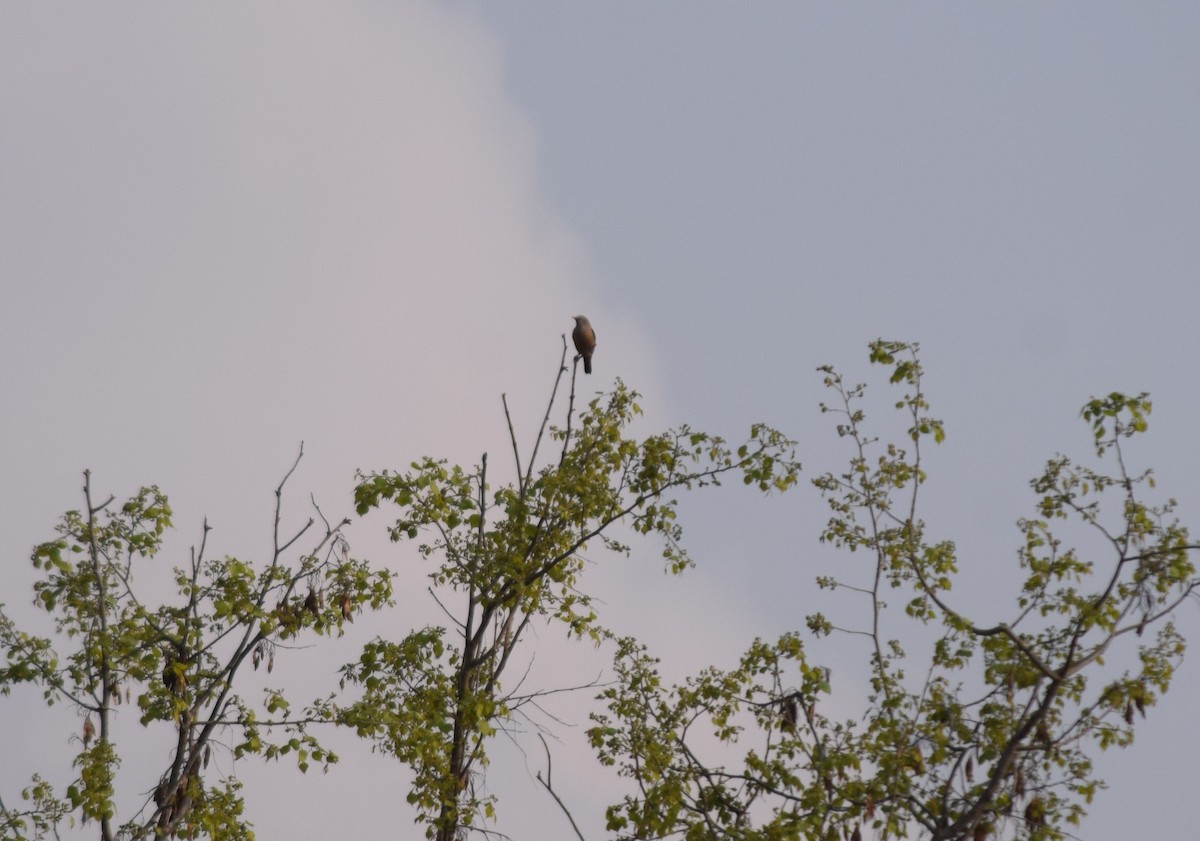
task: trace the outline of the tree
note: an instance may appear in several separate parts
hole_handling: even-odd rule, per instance
[[[288,717],[289,702],[280,690],[266,690],[265,717],[234,688],[245,668],[273,670],[277,649],[306,634],[333,635],[363,607],[380,608],[391,599],[390,576],[350,557],[342,522],[331,526],[327,521],[309,549],[289,564],[287,559],[315,523],[313,518],[289,537],[280,531],[283,488],[296,468],[294,463],[276,490],[273,556],[261,569],[235,557],[206,558],[207,521],[198,547],[173,571],[174,599],[157,604],[135,585],[135,576],[158,559],[173,514],[167,498],[157,487],[145,487],[117,508],[113,497],[96,501],[89,472],[84,471],[84,508],[67,512],[58,527],[58,537],[36,546],[31,559],[43,576],[35,585],[35,602],[55,618],[56,640],[24,633],[0,610],[0,643],[7,661],[0,669],[0,694],[20,683],[39,684],[48,705],[63,703],[83,717],[74,764],[79,776],[61,792],[37,774],[21,797],[30,807],[17,810],[0,801],[0,838],[13,839],[56,837],[63,820],[96,821],[100,840],[174,837],[236,839],[254,837],[244,820],[241,784],[233,774],[208,771],[214,750],[274,759],[294,752],[300,768],[338,761],[309,731],[310,719]],[[126,780],[118,793],[119,746],[124,739],[144,747],[147,732],[162,741],[169,759],[154,778]],[[139,727],[119,728],[114,711],[123,704],[136,704]],[[133,815],[118,822],[116,804],[141,800]]]
[[[428,837],[449,841],[485,828],[497,805],[478,785],[493,737],[554,686],[528,687],[522,669],[535,623],[560,623],[578,641],[611,647],[614,673],[598,690],[589,738],[599,760],[627,782],[627,793],[607,810],[607,829],[615,839],[937,839],[1064,839],[1101,786],[1091,764],[1097,750],[1130,745],[1136,724],[1166,691],[1185,648],[1173,614],[1200,586],[1193,559],[1200,546],[1174,517],[1174,500],[1157,498],[1151,473],[1127,467],[1128,441],[1147,430],[1149,397],[1113,393],[1084,404],[1096,462],[1053,457],[1033,483],[1033,513],[1018,521],[1020,584],[1005,621],[981,621],[957,601],[958,549],[930,533],[922,517],[925,446],[943,441],[944,425],[930,413],[917,345],[874,341],[869,357],[899,389],[900,433],[889,443],[868,433],[864,385],[849,386],[832,366],[820,369],[834,399],[823,407],[849,451],[848,467],[812,479],[831,512],[819,539],[849,555],[840,573],[816,581],[830,605],[775,641],[754,640],[732,668],[709,667],[680,685],[667,686],[648,647],[602,623],[586,585],[588,547],[628,552],[635,536],[657,536],[669,571],[686,571],[677,494],[737,476],[764,492],[788,490],[799,480],[794,441],[760,424],[739,445],[683,427],[639,440],[631,435],[639,398],[620,382],[577,414],[574,374],[559,427],[550,423],[567,369],[565,338],[557,379],[527,460],[509,419],[514,477],[493,487],[487,454],[470,470],[425,457],[405,471],[361,474],[355,494],[358,513],[389,509],[393,541],[415,541],[430,570],[430,593],[451,627],[420,626],[398,639],[374,638],[340,673],[341,689],[294,715],[281,690],[268,690],[263,717],[233,689],[242,665],[270,667],[276,647],[302,633],[331,634],[363,607],[390,603],[390,577],[350,558],[340,522],[288,567],[283,560],[307,529],[283,539],[277,509],[275,554],[260,571],[237,559],[205,560],[205,544],[175,571],[176,602],[151,608],[133,589],[133,570],[159,553],[172,511],[157,488],[144,489],[117,511],[110,500],[96,505],[85,473],[85,510],[66,514],[55,539],[35,548],[38,602],[58,620],[56,641],[23,633],[0,612],[0,691],[24,681],[41,684],[48,704],[63,701],[85,714],[76,763],[80,777],[62,793],[35,775],[20,811],[0,805],[3,837],[43,838],[71,815],[98,822],[101,837],[249,837],[236,778],[205,773],[216,732],[232,735],[232,753],[333,763],[311,731],[321,722],[348,727],[413,770],[409,798]],[[135,694],[143,725],[172,744],[167,768],[128,792],[149,791],[135,816],[115,824],[117,744],[110,712]],[[834,634],[861,641],[870,692],[861,710],[843,697],[830,670],[808,652]],[[572,817],[546,773],[543,784],[559,808]],[[544,464],[537,456],[548,440],[554,453]]]
[[[820,540],[852,553],[845,575],[818,579],[821,589],[850,593],[862,608],[856,619],[837,623],[818,612],[807,617],[807,629],[815,638],[843,632],[863,639],[869,659],[871,693],[862,716],[838,715],[827,669],[809,662],[800,632],[754,642],[734,669],[708,669],[680,686],[663,687],[654,658],[633,640],[622,640],[616,655],[617,684],[603,691],[606,710],[595,715],[590,737],[601,759],[633,783],[633,791],[608,810],[608,827],[620,838],[843,839],[917,837],[932,839],[1064,838],[1102,784],[1093,774],[1092,751],[1131,743],[1134,724],[1167,689],[1185,643],[1170,617],[1200,586],[1192,558],[1199,547],[1173,516],[1175,501],[1147,502],[1153,474],[1126,467],[1126,440],[1146,430],[1150,400],[1118,393],[1087,401],[1083,410],[1101,466],[1088,466],[1055,456],[1033,482],[1034,514],[1019,521],[1018,561],[1026,576],[1007,621],[980,623],[956,605],[951,591],[958,563],[954,542],[929,537],[919,513],[923,445],[943,439],[943,423],[929,415],[916,345],[881,341],[871,344],[871,362],[890,367],[890,382],[905,389],[896,406],[906,420],[905,441],[883,444],[867,434],[863,385],[851,386],[830,366],[820,369],[837,400],[821,409],[837,418],[837,435],[851,445],[848,469],[813,479],[832,512]],[[932,636],[927,663],[911,668],[886,599],[891,591],[904,600],[902,618],[923,627],[905,632],[909,642]],[[703,735],[727,748],[718,759],[694,747]],[[1089,536],[1093,542],[1074,548],[1063,535]],[[1123,659],[1136,665],[1122,671],[1105,663]]]
[[[333,699],[314,708],[313,716],[332,716],[413,768],[414,783],[408,795],[430,837],[450,841],[494,814],[494,801],[477,794],[471,778],[487,764],[487,742],[499,729],[508,726],[519,709],[550,689],[528,690],[505,676],[532,622],[547,618],[565,624],[574,638],[599,642],[609,637],[581,583],[586,568],[581,553],[594,543],[617,553],[629,550],[615,535],[618,525],[638,535],[657,535],[665,541],[663,556],[671,571],[680,572],[690,564],[676,519],[676,491],[716,484],[730,473],[765,491],[784,490],[795,484],[799,466],[793,456],[793,442],[765,425],[752,427],[747,441],[733,450],[721,438],[683,427],[636,441],[626,429],[639,412],[636,395],[619,381],[611,393],[595,398],[576,419],[573,375],[562,428],[549,425],[559,387],[566,370],[566,340],[551,397],[528,459],[523,461],[507,408],[516,479],[493,490],[489,483],[487,453],[471,471],[427,457],[402,474],[387,471],[363,475],[355,493],[359,514],[391,504],[401,509],[389,532],[393,541],[412,540],[432,532],[433,540],[420,545],[420,555],[433,560],[430,592],[452,621],[453,633],[442,627],[417,628],[399,641],[376,639],[365,647],[359,660],[343,668],[343,684],[360,688],[362,697],[349,705]],[[558,450],[551,463],[538,467],[538,452],[547,432]]]

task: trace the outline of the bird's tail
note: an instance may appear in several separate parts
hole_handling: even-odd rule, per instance
[[[584,368],[585,374],[592,374],[592,361],[590,356],[585,356],[583,360],[584,364]]]

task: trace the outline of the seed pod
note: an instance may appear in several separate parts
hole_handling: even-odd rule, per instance
[[[340,597],[340,606],[341,614],[344,620],[353,623],[353,614],[351,598],[349,592],[343,592]]]
[[[916,773],[920,775],[925,773],[926,767],[923,755],[919,745],[913,745],[911,752],[911,766]]]
[[[1025,810],[1025,819],[1028,825],[1041,827],[1045,824],[1045,808],[1041,798],[1035,796],[1029,803]]]
[[[1052,745],[1052,741],[1050,733],[1044,722],[1039,722],[1036,729],[1036,735],[1037,739],[1045,748],[1049,749]]]
[[[319,617],[319,611],[317,595],[312,589],[310,589],[304,603],[304,609],[315,617]]]
[[[1127,702],[1124,712],[1124,719],[1127,725],[1132,725],[1134,720],[1134,711],[1132,702]]]
[[[862,835],[860,827],[856,824],[853,832],[850,837],[850,841],[862,841]]]
[[[187,685],[186,675],[176,668],[177,664],[168,660],[163,672],[162,677],[164,685],[175,695],[181,694]]]
[[[95,728],[89,713],[89,715],[85,718],[82,731],[82,737],[85,747],[89,745],[91,740],[95,737]]]
[[[795,732],[798,719],[798,707],[794,699],[788,699],[783,706],[782,715],[782,729],[787,732],[791,733]]]
[[[203,755],[203,759],[202,764],[205,769],[208,767],[210,761],[211,755],[211,745],[206,744],[205,749]]]
[[[964,774],[968,783],[973,782],[974,772],[974,766],[973,757],[968,756],[964,769]]]

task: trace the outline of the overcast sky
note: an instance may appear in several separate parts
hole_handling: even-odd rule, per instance
[[[922,342],[929,395],[950,436],[932,457],[926,521],[960,546],[965,589],[984,618],[1002,618],[1011,600],[987,601],[1015,574],[1016,518],[1031,511],[1026,481],[1057,451],[1086,457],[1090,441],[1077,410],[1095,392],[1150,390],[1155,401],[1149,440],[1135,451],[1193,523],[1200,518],[1196,314],[1200,306],[1200,6],[1190,2],[873,5],[851,4],[290,2],[253,3],[0,4],[0,538],[9,582],[0,598],[17,616],[28,617],[29,551],[79,499],[83,468],[106,496],[158,482],[176,505],[178,561],[209,518],[216,553],[262,559],[269,547],[272,491],[304,440],[307,456],[295,478],[290,522],[303,522],[309,491],[332,517],[349,512],[354,470],[403,466],[424,453],[472,465],[482,451],[507,455],[501,393],[528,437],[545,403],[572,314],[588,313],[599,337],[590,389],[621,378],[644,394],[648,429],[684,422],[734,438],[762,419],[797,437],[810,477],[843,457],[818,405],[820,363],[866,377],[866,342],[880,335]],[[824,599],[812,583],[823,514],[816,492],[806,488],[774,500],[726,489],[687,502],[682,523],[699,567],[680,581],[663,578],[656,545],[640,545],[631,559],[595,559],[609,625],[644,636],[678,676],[709,663],[725,665],[754,637],[797,627]],[[1190,662],[1125,753],[1100,761],[1111,786],[1079,833],[1090,841],[1188,835],[1200,740],[1192,715],[1200,678]],[[346,761],[327,777],[239,763],[259,838],[405,835],[404,770],[343,742]],[[20,693],[5,703],[0,792],[9,801],[34,770],[60,767],[78,723]],[[560,839],[568,829],[530,776],[539,759],[502,748],[486,782],[503,796],[499,829],[522,841]],[[582,715],[561,736],[566,791],[594,839],[616,787],[581,746]],[[378,516],[352,527],[353,547],[401,573],[400,608],[382,627],[400,634],[426,615],[419,562],[384,541]],[[570,673],[558,628],[548,630],[547,683]],[[1200,616],[1187,604],[1181,629],[1196,636]],[[327,687],[313,665],[288,673]],[[354,658],[347,645],[327,663]]]

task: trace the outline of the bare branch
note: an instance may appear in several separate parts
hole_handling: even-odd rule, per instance
[[[577,838],[581,841],[587,841],[579,828],[572,815],[553,787],[552,780],[552,757],[545,739],[540,733],[539,738],[542,743],[546,753],[547,762],[545,779],[539,770],[536,774],[536,778],[553,798],[568,820]]]

